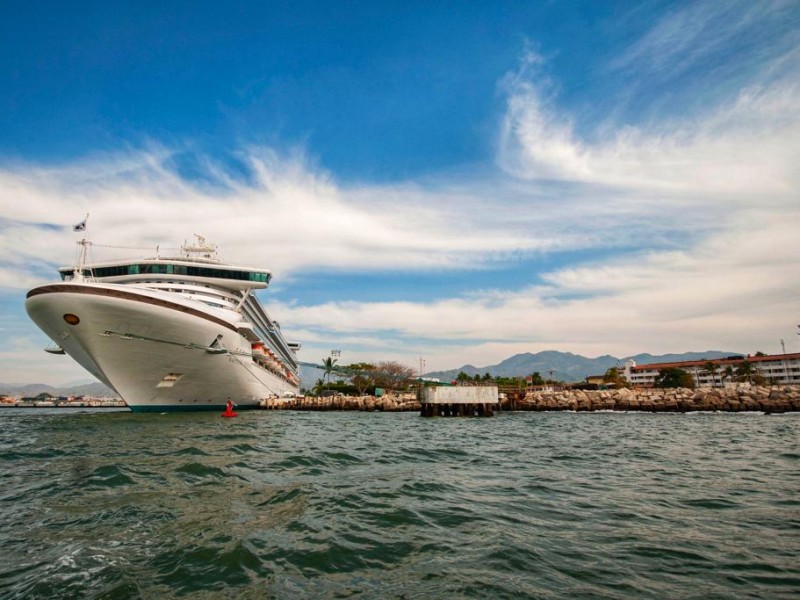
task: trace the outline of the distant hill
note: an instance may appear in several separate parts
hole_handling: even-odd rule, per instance
[[[325,371],[320,368],[316,368],[304,365],[301,365],[299,369],[300,380],[301,380],[300,386],[304,389],[310,389],[314,387],[318,379],[324,379],[325,375]]]
[[[588,375],[602,375],[608,369],[624,362],[629,359],[633,359],[637,365],[662,362],[673,362],[691,360],[723,358],[738,353],[708,350],[704,352],[689,352],[678,354],[653,355],[644,353],[622,358],[606,355],[595,358],[589,358],[568,352],[550,351],[517,354],[497,364],[479,367],[468,364],[456,369],[426,373],[426,376],[437,378],[443,381],[452,381],[461,371],[471,376],[488,373],[493,376],[512,377],[523,377],[538,371],[544,379],[550,378],[549,370],[553,370],[552,379],[568,382],[583,381]]]
[[[621,363],[630,358],[640,365],[648,363],[721,358],[739,353],[708,350],[704,352],[690,352],[678,354],[653,355],[644,353],[629,357],[619,358],[609,355],[591,358],[567,352],[549,351],[517,354],[497,364],[478,367],[468,364],[456,369],[426,373],[426,376],[448,381],[455,379],[461,370],[471,376],[488,373],[494,376],[514,377],[526,376],[538,371],[545,379],[550,377],[549,369],[553,369],[553,379],[568,382],[583,381],[587,375],[602,375],[609,368]],[[84,395],[103,397],[117,397],[117,394],[99,382],[94,383],[74,384],[57,387],[44,384],[29,384],[25,385],[0,383],[0,393],[15,396],[33,396],[46,392],[55,396]],[[301,387],[311,389],[319,378],[324,378],[324,369],[302,365],[300,369]],[[332,379],[338,378],[333,374]]]
[[[0,394],[15,396],[33,397],[41,393],[47,393],[53,396],[76,396],[81,395],[97,397],[118,397],[118,395],[103,384],[98,382],[90,383],[69,385],[62,387],[56,387],[45,384],[38,383],[21,385],[0,383]]]

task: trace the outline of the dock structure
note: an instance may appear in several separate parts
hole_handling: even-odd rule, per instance
[[[496,386],[431,386],[420,389],[421,416],[493,416],[499,405],[498,390]]]

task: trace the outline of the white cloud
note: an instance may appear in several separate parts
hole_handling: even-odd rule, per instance
[[[324,172],[313,172],[300,155],[280,156],[271,150],[251,148],[244,157],[254,174],[254,183],[245,183],[231,179],[219,167],[209,163],[208,174],[224,185],[205,188],[187,182],[165,167],[170,154],[162,150],[135,153],[54,168],[20,166],[0,172],[0,199],[4,224],[0,241],[6,269],[25,268],[31,259],[61,264],[75,237],[68,227],[90,213],[88,234],[96,245],[95,258],[113,255],[115,250],[102,246],[121,246],[130,255],[130,248],[141,248],[140,255],[154,252],[156,244],[178,246],[186,236],[199,232],[218,245],[225,259],[246,264],[267,265],[277,271],[289,271],[311,266],[316,268],[385,269],[451,268],[483,263],[496,253],[530,251],[561,242],[506,228],[503,216],[494,214],[493,203],[451,191],[442,194],[416,185],[339,187]],[[478,209],[454,216],[447,207],[459,200]],[[64,225],[63,229],[41,228],[43,223]],[[20,277],[20,288],[28,284]],[[13,276],[5,279],[13,286]]]
[[[797,320],[799,257],[796,250],[796,223],[800,221],[800,90],[790,77],[763,78],[701,113],[617,128],[606,122],[602,136],[580,135],[571,115],[561,112],[551,84],[541,78],[542,57],[527,51],[521,70],[504,78],[508,109],[500,125],[498,163],[504,172],[385,185],[346,186],[310,163],[301,152],[248,147],[239,158],[253,171],[249,182],[232,176],[216,162],[203,161],[211,186],[187,181],[168,168],[174,152],[159,146],[52,167],[16,164],[0,170],[0,288],[22,290],[36,283],[55,265],[69,264],[75,235],[68,228],[89,213],[89,236],[99,244],[127,247],[178,245],[193,233],[204,234],[230,262],[271,268],[291,293],[291,274],[304,270],[388,270],[412,276],[422,270],[509,267],[519,258],[571,250],[616,252],[538,273],[519,270],[514,289],[476,289],[468,294],[428,301],[365,302],[354,287],[351,300],[307,306],[301,301],[267,306],[289,337],[305,344],[301,357],[314,362],[334,348],[343,349],[346,361],[397,359],[413,365],[422,353],[429,369],[491,364],[517,352],[555,349],[593,355],[717,348],[735,351],[776,351],[777,339],[790,337]],[[618,69],[653,59],[665,43],[690,44],[717,16],[710,16],[693,30],[665,24],[625,54]],[[42,351],[32,343],[7,367],[29,375],[39,367]],[[111,257],[117,250],[97,247],[95,258]],[[798,71],[783,54],[780,72]],[[149,255],[153,251],[122,248],[117,253]]]
[[[664,352],[714,348],[736,351],[778,351],[777,340],[791,335],[800,294],[797,276],[800,264],[794,243],[800,212],[800,207],[780,218],[770,215],[744,214],[737,228],[721,233],[685,251],[644,254],[619,258],[610,263],[556,270],[545,277],[547,284],[514,292],[498,290],[469,297],[426,303],[395,302],[377,303],[335,303],[303,307],[276,307],[288,321],[347,335],[359,332],[401,332],[392,338],[406,351],[407,361],[413,363],[421,348],[430,368],[451,368],[467,362],[483,366],[507,357],[514,352],[556,349],[594,355],[610,353],[620,356],[646,351]]]
[[[628,199],[645,202],[650,210],[667,199],[669,208],[681,204],[750,203],[756,193],[762,201],[784,201],[791,197],[800,182],[800,173],[797,168],[800,155],[800,89],[793,83],[777,84],[768,88],[747,88],[725,106],[715,108],[703,115],[666,122],[650,128],[626,126],[595,143],[579,139],[568,117],[560,115],[552,101],[546,99],[533,80],[518,79],[513,82],[501,134],[499,164],[510,174],[527,180],[549,179],[612,187],[639,195]]]

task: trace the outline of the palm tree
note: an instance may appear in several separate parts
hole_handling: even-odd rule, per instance
[[[736,375],[743,381],[751,382],[752,377],[754,373],[753,364],[746,360],[740,364],[736,370]]]
[[[712,361],[708,361],[703,364],[703,370],[707,372],[711,375],[712,387],[716,387],[716,373],[718,370],[718,366]]]
[[[326,378],[328,383],[330,383],[330,376],[332,372],[337,361],[338,360],[332,357],[328,357],[323,360],[323,365],[325,372]]]
[[[731,365],[727,365],[724,371],[724,375],[723,379],[727,378],[727,379],[732,381],[735,373],[734,367]]]

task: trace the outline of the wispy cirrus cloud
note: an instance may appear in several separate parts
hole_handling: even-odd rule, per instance
[[[793,50],[799,41],[797,27],[800,22],[796,4],[791,0],[766,0],[762,2],[701,0],[673,8],[651,26],[644,34],[610,62],[610,70],[633,71],[640,80],[648,73],[671,79],[683,75],[704,63],[718,76],[737,71],[745,73],[770,61],[773,67],[780,65],[780,57]]]
[[[541,90],[536,80],[537,72],[524,69],[507,77],[508,107],[501,126],[499,165],[514,177],[532,180],[546,179],[609,187],[640,194],[640,200],[648,200],[647,194],[668,195],[673,204],[687,198],[693,201],[748,202],[754,192],[765,200],[790,197],[800,180],[796,165],[800,156],[800,85],[783,80],[768,87],[747,87],[726,102],[699,115],[668,119],[655,125],[625,126],[609,131],[598,141],[583,139],[577,134],[569,116],[560,113],[554,100]]]
[[[64,260],[64,252],[73,236],[68,226],[90,212],[89,230],[98,250],[112,256],[115,250],[102,246],[120,246],[122,250],[180,244],[183,238],[198,232],[219,245],[226,259],[247,264],[256,262],[284,272],[309,268],[370,269],[397,269],[456,268],[493,260],[493,256],[507,252],[532,251],[557,243],[505,228],[502,216],[492,217],[488,204],[460,190],[438,191],[419,184],[344,187],[335,183],[327,172],[311,167],[300,152],[281,154],[269,148],[249,148],[240,155],[252,175],[245,181],[230,177],[221,165],[208,160],[204,181],[213,179],[213,186],[187,180],[170,168],[171,153],[163,149],[146,150],[50,168],[22,165],[0,171],[0,196],[3,222],[0,246],[6,271],[29,265],[30,260],[53,262]],[[451,206],[469,205],[475,209],[460,216],[457,229],[453,228]],[[6,280],[12,285],[15,278],[11,273]]]

